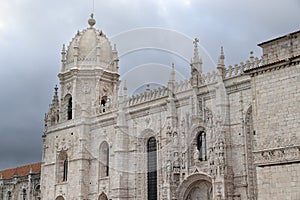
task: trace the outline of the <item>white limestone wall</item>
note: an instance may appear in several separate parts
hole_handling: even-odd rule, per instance
[[[78,199],[81,192],[81,187],[78,183],[83,181],[80,179],[81,175],[81,170],[83,167],[81,162],[79,159],[82,154],[80,152],[80,138],[81,126],[77,126],[76,128],[66,128],[66,122],[53,127],[54,129],[63,128],[60,130],[47,134],[46,140],[44,144],[45,150],[44,158],[44,162],[42,166],[42,182],[41,187],[42,195],[42,199],[54,199],[58,196],[61,195],[69,199]],[[63,182],[58,182],[57,177],[57,154],[62,150],[67,151],[69,164],[68,165],[68,177],[67,181]],[[71,191],[78,191],[75,193]]]
[[[300,65],[295,66],[290,66],[276,70],[269,71],[253,77],[252,82],[252,89],[254,97],[253,103],[254,107],[254,127],[256,134],[257,145],[254,154],[257,166],[258,186],[258,199],[262,200],[269,199],[299,199],[300,191],[298,187],[300,178],[299,167],[299,163],[291,164],[286,164],[289,162],[295,162],[300,159],[299,149],[296,147],[300,145],[300,128],[299,124],[300,118]]]
[[[300,144],[300,137],[299,133],[300,129],[299,123],[300,119],[300,86],[299,88],[300,80],[300,65],[285,68],[264,73],[260,75],[253,77],[252,82],[254,113],[254,123],[257,135],[257,145],[256,150],[266,149],[279,147],[283,147],[290,144],[289,142]]]
[[[257,168],[258,176],[257,175],[258,181],[258,200],[266,200],[270,199],[275,200],[300,200],[300,163],[295,163],[293,164],[282,165],[272,166],[268,166],[261,168]]]

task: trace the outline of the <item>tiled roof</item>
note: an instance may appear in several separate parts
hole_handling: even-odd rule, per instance
[[[0,171],[0,179],[2,176],[2,179],[10,179],[14,177],[14,176],[21,177],[26,176],[30,174],[30,169],[32,174],[39,174],[41,171],[41,162],[37,163],[35,163],[22,166],[21,166],[14,168],[7,169]]]

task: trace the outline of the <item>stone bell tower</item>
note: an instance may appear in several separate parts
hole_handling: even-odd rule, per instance
[[[94,28],[96,22],[92,15],[88,21],[89,27],[82,31],[78,31],[67,47],[63,45],[61,56],[61,70],[58,76],[60,83],[60,87],[55,87],[55,92],[48,112],[45,117],[45,129],[43,137],[43,155],[41,189],[43,193],[42,199],[89,199],[88,195],[97,187],[95,182],[89,181],[87,177],[95,176],[95,171],[90,175],[91,162],[96,163],[97,153],[93,152],[93,139],[90,132],[92,120],[103,114],[108,114],[117,109],[118,103],[119,73],[118,75],[118,54],[116,50],[116,46],[112,47],[106,35],[100,30]],[[94,146],[99,146],[100,143]]]
[[[110,110],[116,107],[116,100],[119,83],[118,64],[118,54],[116,50],[116,46],[112,47],[106,35],[101,31],[94,28],[96,22],[92,14],[90,19],[87,21],[90,27],[78,32],[69,44],[66,50],[64,45],[61,54],[62,69],[58,76],[60,81],[61,89],[60,119],[58,120],[61,122],[78,117],[87,117]]]

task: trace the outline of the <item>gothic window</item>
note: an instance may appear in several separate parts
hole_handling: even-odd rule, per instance
[[[64,166],[63,164],[64,169],[63,174],[63,181],[67,181],[68,166],[68,164],[67,157],[64,161]]]
[[[99,167],[100,173],[99,171],[100,177],[105,177],[109,176],[109,146],[107,142],[103,142],[100,146],[100,153],[99,158],[100,156],[99,163]]]
[[[63,152],[60,152],[58,159],[58,165],[57,174],[57,178],[58,182],[63,182],[67,181],[68,175],[68,156],[66,152],[65,151],[61,151]]]
[[[34,199],[37,200],[41,200],[41,196],[40,185],[37,185],[34,190]]]
[[[59,196],[55,199],[58,200],[65,200],[64,197],[60,196]]]
[[[71,96],[68,100],[67,112],[67,116],[68,120],[71,120],[72,118],[72,98]]]
[[[107,196],[103,193],[102,192],[98,199],[99,200],[108,200]]]
[[[27,194],[26,189],[23,189],[22,194],[22,200],[27,200]]]
[[[12,198],[12,194],[9,190],[7,194],[7,200],[11,200]]]
[[[100,103],[102,110],[102,112],[105,112],[105,108],[107,101],[107,96],[103,96]]]
[[[157,152],[156,139],[153,137],[152,137],[148,140],[147,147],[147,184],[148,196],[148,200],[157,200]]]
[[[199,160],[202,161],[207,161],[207,154],[206,139],[206,133],[204,132],[200,132],[197,137],[197,148],[199,152]]]

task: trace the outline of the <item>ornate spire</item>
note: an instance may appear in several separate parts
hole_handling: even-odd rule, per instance
[[[59,104],[58,89],[57,84],[54,89],[54,93],[53,97],[52,102],[49,106],[49,110],[47,114],[45,114],[45,127],[48,127],[57,123],[58,123],[59,119]]]
[[[172,97],[172,99],[174,95],[175,81],[175,74],[174,63],[172,63],[172,66],[169,79],[168,84],[169,93],[169,97]]]
[[[175,74],[174,63],[172,63],[172,66],[169,80],[170,82],[174,82],[175,80]]]
[[[91,29],[96,23],[96,21],[93,17],[93,13],[89,16],[91,17],[88,21],[88,23],[90,26]]]
[[[193,40],[194,48],[194,55],[192,59],[191,60],[191,81],[190,79],[191,83],[192,86],[196,86],[202,84],[202,61],[200,57],[199,56],[199,52],[198,47],[199,43],[199,39],[195,38],[194,42]]]
[[[193,42],[194,46],[194,53],[193,62],[196,63],[198,61],[200,61],[199,54],[198,46],[199,44],[199,39],[197,38],[195,38]]]
[[[221,47],[221,52],[219,57],[218,64],[217,68],[219,76],[223,79],[225,78],[225,69],[226,71],[225,66],[225,61],[224,63],[225,57],[223,47]]]
[[[219,61],[218,64],[220,65],[224,65],[225,55],[224,54],[223,45],[221,48],[221,52],[219,57]]]
[[[62,49],[61,54],[61,58],[62,70],[66,70],[63,68],[65,68],[66,58],[66,52],[65,45],[64,43]]]
[[[54,91],[55,89],[53,98],[52,102],[52,106],[58,106],[59,101],[58,98],[58,89],[57,84],[54,89]]]
[[[124,84],[123,89],[125,98],[127,95],[127,89],[126,80],[124,80]]]

